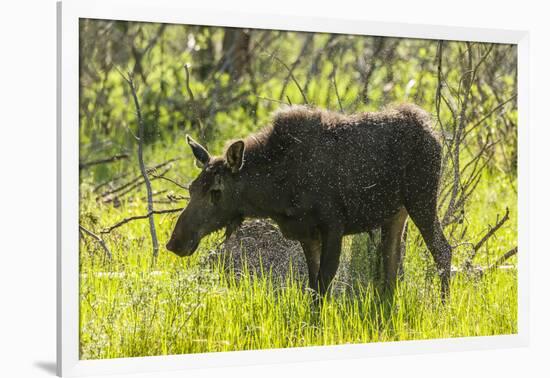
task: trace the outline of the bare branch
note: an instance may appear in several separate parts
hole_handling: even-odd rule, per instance
[[[493,114],[500,109],[513,100],[517,97],[517,94],[515,94],[510,97],[497,105],[492,109],[484,116],[474,124],[470,127],[468,131],[474,129],[481,124]]]
[[[300,92],[302,96],[305,105],[309,104],[308,100],[301,86],[297,80],[289,66],[286,63],[276,56],[274,52],[270,54],[270,57],[275,60],[283,66],[288,72],[288,73]]]
[[[150,231],[153,247],[153,258],[155,259],[158,255],[159,248],[153,214],[154,210],[153,208],[152,187],[146,169],[143,157],[143,150],[144,124],[142,116],[140,104],[137,95],[132,75],[130,72],[127,77],[123,76],[130,88],[134,102],[134,107],[135,105],[138,124],[138,159],[140,170],[144,180],[147,192],[148,214]]]
[[[506,212],[503,218],[498,221],[495,226],[491,227],[487,233],[473,246],[471,251],[462,266],[463,266],[462,270],[471,271],[473,267],[473,261],[478,251],[488,239],[496,233],[504,224],[509,218],[509,210],[510,209],[506,208]]]
[[[112,202],[114,198],[118,198],[122,197],[136,189],[145,183],[142,177],[138,177],[137,181],[130,182],[110,191],[103,194],[97,199],[102,198],[105,203]],[[172,167],[168,167],[160,174],[163,175],[169,171]],[[153,181],[158,178],[154,177],[150,180]]]
[[[85,234],[89,236],[93,239],[96,240],[103,249],[105,252],[106,256],[110,259],[112,258],[112,255],[104,240],[99,236],[81,225],[79,225],[79,229]]]
[[[100,197],[102,198],[120,191],[139,181],[142,177],[140,174],[120,186],[108,191],[101,194]],[[118,180],[128,176],[128,172],[100,184],[94,188],[94,192],[97,192],[101,187],[108,186]],[[178,158],[174,158],[166,161],[150,168],[148,168],[148,171],[155,170],[163,167],[175,161],[179,160]]]
[[[284,80],[282,89],[279,96],[279,100],[282,100],[284,94],[288,85],[289,81],[293,75],[293,71],[295,70],[305,54],[307,49],[310,45],[312,41],[315,34],[311,32],[304,41],[302,48],[298,55],[297,59],[294,62],[290,68],[288,68],[288,73]]]
[[[518,249],[517,245],[515,247],[508,251],[503,255],[496,260],[493,264],[486,269],[485,268],[484,273],[488,273],[493,271],[497,269],[507,260],[518,253]]]
[[[286,103],[283,101],[278,100],[270,98],[263,97],[258,95],[256,95],[257,98],[261,100],[272,102],[284,105],[292,105],[288,103]]]
[[[473,248],[474,252],[477,252],[481,247],[497,230],[501,228],[506,221],[509,220],[509,210],[510,209],[506,208],[506,212],[504,217],[482,237],[482,238]]]
[[[130,155],[126,153],[121,153],[123,154],[117,154],[110,157],[91,161],[79,163],[79,170],[85,169],[91,166],[97,165],[104,164],[112,163],[123,159],[127,159]]]
[[[149,219],[154,215],[174,213],[183,211],[184,208],[173,208],[175,209],[154,210],[144,215],[133,216],[131,217],[125,218],[111,226],[104,229],[99,233],[103,234],[107,234],[120,227],[134,220]]]
[[[339,106],[341,112],[345,112],[344,111],[340,96],[336,80],[336,67],[335,65],[331,75],[333,84],[335,91],[335,92]]]
[[[162,174],[150,173],[151,175],[152,176],[157,179],[161,179],[169,182],[177,186],[182,189],[187,190],[189,190],[189,187],[186,185],[181,184],[174,180],[170,178],[166,177]]]

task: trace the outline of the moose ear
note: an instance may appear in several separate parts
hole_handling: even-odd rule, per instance
[[[188,135],[186,135],[186,138],[187,142],[191,148],[197,162],[197,165],[202,168],[203,166],[207,164],[210,159],[210,155],[206,149],[192,138]]]
[[[233,173],[238,172],[241,168],[243,164],[244,160],[244,154],[245,146],[244,141],[240,140],[231,144],[227,150],[225,158],[227,164],[230,168]]]

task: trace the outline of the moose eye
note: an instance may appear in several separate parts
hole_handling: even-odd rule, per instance
[[[219,190],[211,190],[210,193],[211,202],[214,204],[217,204],[219,201],[221,197],[221,191]]]

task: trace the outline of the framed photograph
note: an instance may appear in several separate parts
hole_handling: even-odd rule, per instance
[[[528,342],[528,222],[526,188],[528,184],[528,32],[331,19],[239,12],[214,12],[187,8],[176,1],[113,1],[58,2],[58,374],[64,376],[160,371],[207,367],[522,346]]]

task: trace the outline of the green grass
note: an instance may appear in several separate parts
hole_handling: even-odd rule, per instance
[[[267,275],[257,280],[245,274],[238,277],[218,264],[209,263],[208,254],[220,242],[221,234],[214,235],[203,241],[199,250],[191,258],[180,258],[162,249],[155,266],[151,264],[151,244],[146,221],[136,221],[124,226],[104,237],[114,256],[110,261],[106,259],[101,248],[92,240],[83,237],[80,251],[80,355],[82,359],[92,359],[326,345],[510,334],[517,333],[517,282],[516,257],[510,259],[511,269],[500,269],[480,277],[463,273],[453,276],[451,287],[451,300],[446,306],[439,302],[439,284],[432,260],[414,226],[410,222],[405,263],[405,277],[399,284],[393,297],[379,297],[371,285],[354,270],[354,280],[347,290],[339,290],[326,300],[320,310],[315,310],[310,292],[302,290],[302,283],[289,280],[282,285],[275,285]],[[498,172],[487,173],[466,209],[466,220],[453,234],[460,235],[466,226],[465,239],[475,242],[508,206],[511,219],[478,253],[474,261],[476,265],[487,266],[506,251],[517,244],[517,197],[502,174]],[[145,203],[122,204],[120,208],[96,203],[85,184],[81,188],[81,222],[96,231],[124,217],[145,212]],[[167,239],[177,215],[156,217],[161,243]],[[462,246],[455,249],[452,266],[461,267],[468,249]],[[346,270],[346,262],[358,260],[350,256],[350,238],[346,242],[342,270]]]

